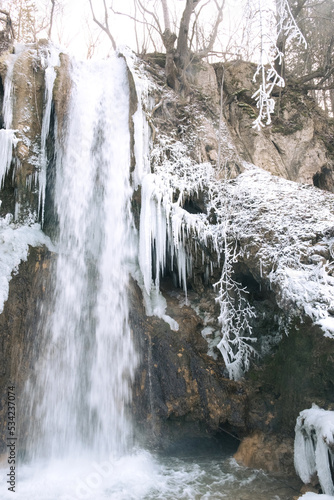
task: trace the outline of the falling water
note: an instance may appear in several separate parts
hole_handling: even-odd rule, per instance
[[[36,395],[31,409],[35,413],[29,434],[34,456],[46,455],[52,457],[75,456],[87,450],[111,455],[124,452],[130,435],[130,428],[126,412],[131,393],[130,386],[136,362],[128,321],[127,284],[132,251],[129,172],[130,158],[129,115],[129,93],[125,61],[115,56],[105,64],[74,64],[72,75],[73,84],[66,140],[57,147],[56,207],[59,221],[58,256],[52,312],[43,327],[48,337],[46,351],[39,367],[36,386],[28,389]]]

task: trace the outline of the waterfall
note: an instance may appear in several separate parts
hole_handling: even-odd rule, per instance
[[[32,415],[28,447],[33,450],[33,455],[55,457],[77,456],[86,451],[102,455],[118,455],[125,452],[132,431],[126,409],[131,397],[131,382],[136,364],[136,358],[128,322],[128,307],[127,292],[129,269],[134,253],[134,242],[130,203],[132,191],[129,181],[130,149],[129,120],[129,91],[125,60],[115,55],[106,62],[90,64],[73,63],[72,76],[72,90],[66,138],[63,143],[56,146],[57,170],[55,201],[59,222],[58,254],[54,282],[54,296],[42,323],[40,335],[45,338],[45,352],[38,364],[37,381],[28,383],[27,394],[35,394],[30,406]]]

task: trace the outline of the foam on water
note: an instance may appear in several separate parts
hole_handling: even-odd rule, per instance
[[[14,497],[18,500],[175,500],[214,499],[237,500],[290,500],[297,494],[299,482],[287,482],[282,479],[271,478],[262,472],[238,466],[233,459],[204,458],[198,457],[188,460],[177,458],[156,457],[146,451],[138,450],[118,458],[110,457],[103,458],[83,456],[79,459],[54,460],[46,465],[44,462],[35,462],[33,467],[27,465],[19,469],[18,487]],[[3,488],[5,480],[5,470],[0,470],[0,491],[7,491]],[[5,500],[13,498],[13,493],[5,492],[2,498]]]

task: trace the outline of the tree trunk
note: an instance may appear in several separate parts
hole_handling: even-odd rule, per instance
[[[175,55],[175,50],[174,46],[177,36],[168,29],[166,29],[162,36],[163,41],[166,51],[166,57],[165,68],[167,84],[172,88],[178,92],[179,84],[177,74],[177,69],[175,65],[174,59]]]
[[[51,0],[52,4],[51,12],[50,17],[50,22],[48,36],[49,40],[51,40],[51,36],[53,24],[54,11],[55,7],[55,0]]]
[[[167,0],[161,0],[163,12],[164,21],[165,29],[171,31],[171,27],[170,22],[169,12],[167,4]]]
[[[285,54],[286,36],[282,33],[280,33],[277,39],[276,45],[279,52],[284,55],[280,58],[279,56],[275,61],[275,69],[280,77],[282,77],[285,81]]]
[[[190,58],[190,50],[188,46],[189,31],[190,19],[195,7],[199,2],[201,0],[187,0],[185,8],[181,19],[178,40],[177,44],[176,59],[176,64],[181,70],[185,70],[189,62]]]

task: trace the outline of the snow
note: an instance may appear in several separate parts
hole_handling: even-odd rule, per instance
[[[310,492],[307,492],[307,493],[300,497],[299,496],[299,500],[303,499],[310,500],[333,500],[334,497],[329,495],[318,494]]]
[[[12,217],[9,213],[5,218],[0,218],[0,314],[3,310],[4,304],[8,297],[9,287],[9,283],[12,277],[18,270],[19,265],[21,261],[26,261],[29,253],[29,246],[35,246],[46,245],[48,248],[53,249],[50,239],[42,232],[39,224],[34,224],[31,226],[19,226],[12,223]]]
[[[313,404],[311,409],[303,410],[298,416],[295,429],[294,459],[296,471],[305,484],[310,483],[313,475],[317,472],[322,491],[328,495],[334,495],[334,486],[331,472],[334,462],[334,411],[326,411]]]
[[[275,291],[278,305],[292,317],[303,315],[310,317],[314,323],[320,325],[326,336],[333,338],[333,318],[331,314],[334,304],[334,293],[333,262],[328,259],[334,240],[334,216],[333,195],[312,187],[285,180],[271,175],[258,168],[251,166],[235,181],[231,194],[235,199],[231,223],[236,237],[240,242],[243,255],[247,259],[247,255],[254,254],[253,260],[261,261],[262,270],[271,287]]]

